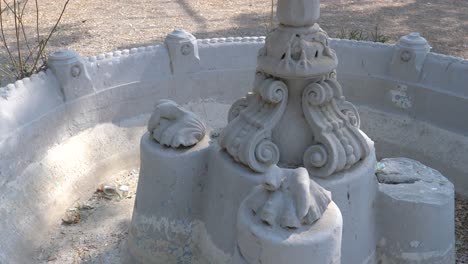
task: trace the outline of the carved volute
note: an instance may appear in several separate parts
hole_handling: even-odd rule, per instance
[[[264,48],[260,49],[257,60],[257,73],[252,93],[234,103],[229,114],[229,123],[222,133],[219,141],[221,146],[237,161],[257,172],[265,172],[272,165],[289,168],[306,167],[312,177],[328,177],[334,173],[351,167],[369,154],[369,148],[359,129],[359,115],[355,107],[344,98],[341,87],[336,78],[336,69],[338,62],[335,52],[329,47],[328,35],[316,23],[319,17],[319,0],[279,0],[277,14],[280,24],[268,34]]]

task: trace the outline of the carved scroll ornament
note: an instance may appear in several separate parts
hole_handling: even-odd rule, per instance
[[[280,154],[277,145],[271,141],[271,134],[273,129],[280,119],[286,108],[288,93],[286,84],[281,81],[267,77],[259,73],[257,77],[253,93],[248,94],[246,98],[241,99],[232,105],[229,115],[229,123],[220,136],[219,142],[221,147],[225,149],[235,160],[249,167],[256,172],[265,172],[272,165],[278,163]]]
[[[331,78],[320,82],[312,83],[305,88],[303,92],[302,105],[305,117],[313,133],[315,144],[309,147],[304,154],[304,165],[312,176],[326,177],[336,172],[349,168],[356,163],[369,154],[369,148],[365,139],[359,129],[360,122],[358,113],[355,107],[349,102],[344,99],[340,85],[335,79]]]

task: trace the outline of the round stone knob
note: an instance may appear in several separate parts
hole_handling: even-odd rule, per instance
[[[320,0],[278,0],[277,15],[279,22],[284,25],[297,27],[310,26],[317,22],[320,16]]]

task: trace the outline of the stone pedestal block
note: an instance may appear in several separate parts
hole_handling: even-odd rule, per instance
[[[286,263],[291,264],[339,264],[340,260],[342,225],[343,224],[340,211],[335,203],[331,202],[325,212],[320,219],[311,226],[305,225],[297,229],[285,229],[277,226],[273,227],[265,224],[257,217],[253,214],[251,209],[243,202],[240,206],[237,223],[238,236],[237,247],[238,251],[234,260],[233,264],[242,264],[246,263],[251,264],[261,263],[276,264],[282,264]],[[249,200],[248,196],[245,201]]]
[[[176,149],[163,147],[154,140],[148,132],[141,139],[141,170],[128,242],[131,260],[127,263],[178,263],[179,260],[190,261],[195,247],[192,234],[196,225],[197,212],[199,212],[200,201],[202,189],[200,181],[205,171],[209,141],[207,136],[194,147]]]
[[[379,180],[378,211],[377,219],[379,228],[378,253],[378,263],[387,264],[408,264],[418,263],[431,264],[442,263],[447,264],[455,262],[454,255],[454,194],[453,185],[437,171],[426,166],[416,161],[404,158],[393,158],[380,161],[377,168],[377,176]]]
[[[205,179],[206,184],[204,188],[203,201],[204,206],[201,210],[203,220],[207,230],[208,235],[215,246],[226,255],[232,257],[235,249],[237,211],[244,198],[247,196],[254,186],[260,185],[263,179],[263,174],[254,172],[248,168],[236,162],[225,152],[221,150],[217,144],[213,142],[213,145],[210,153],[208,173]],[[208,254],[213,251],[202,248],[202,251]],[[215,256],[206,256],[211,260]]]
[[[342,261],[343,264],[375,264],[375,245],[376,241],[375,232],[376,228],[375,223],[375,201],[377,190],[377,182],[375,176],[375,164],[376,166],[375,151],[372,141],[366,135],[367,143],[370,149],[370,154],[363,160],[344,172],[337,173],[325,179],[317,178],[312,179],[331,192],[333,201],[337,204],[341,211],[343,218]]]

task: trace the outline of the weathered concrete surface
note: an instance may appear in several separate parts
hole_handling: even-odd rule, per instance
[[[371,264],[375,262],[375,245],[376,241],[375,232],[376,228],[375,223],[375,207],[374,203],[377,192],[377,183],[375,177],[375,166],[376,162],[373,142],[366,136],[367,143],[370,149],[370,153],[365,159],[349,169],[345,171],[337,173],[326,179],[314,178],[315,181],[320,184],[326,189],[332,192],[332,199],[340,209],[343,218],[342,255],[341,263],[346,264]]]
[[[382,159],[377,166],[376,175],[379,181],[379,193],[377,201],[378,248],[377,261],[383,264],[420,263],[434,264],[455,263],[454,196],[453,185],[437,171],[416,161],[405,158]]]
[[[225,122],[229,106],[224,106],[223,111],[208,107],[232,102],[246,93],[251,87],[255,65],[255,56],[264,42],[264,36],[197,40],[199,49],[200,65],[197,71],[189,74],[172,74],[170,57],[166,46],[160,45],[113,52],[83,59],[89,75],[95,87],[95,92],[67,101],[61,92],[60,83],[51,71],[33,76],[0,89],[0,206],[30,198],[18,196],[18,189],[8,187],[29,185],[38,192],[47,193],[48,189],[36,181],[46,181],[47,174],[36,173],[28,168],[46,158],[50,149],[66,143],[68,139],[104,123],[110,123],[122,128],[127,126],[122,120],[151,112],[155,100],[166,98],[175,99],[178,103],[197,102],[202,98],[206,101],[193,107],[221,127]],[[400,81],[398,76],[387,76],[388,65],[381,62],[390,62],[395,48],[391,45],[331,39],[330,44],[336,51],[339,58],[338,78],[348,99],[360,106],[363,130],[376,142],[378,157],[399,156],[404,155],[421,161],[439,170],[454,183],[458,193],[468,197],[467,163],[468,149],[467,95],[468,61],[432,53],[428,53],[422,67],[422,77],[418,82]],[[2,230],[11,230],[0,243],[2,250],[0,260],[8,263],[11,257],[17,257],[16,250],[24,250],[31,244],[17,231],[27,226],[36,231],[47,227],[39,221],[25,221],[21,225],[13,221],[32,211],[22,207],[15,207],[17,214],[8,213],[6,218],[2,218]],[[120,131],[116,133],[122,136],[120,147],[103,156],[118,155],[135,149],[142,131],[128,133]],[[392,102],[391,91],[406,85],[406,94],[413,107],[403,109]],[[34,212],[44,216],[56,197],[37,197],[42,202],[35,202]],[[70,179],[65,176],[57,176],[55,186],[66,186]],[[18,239],[24,241],[15,250],[6,245]],[[80,159],[67,159],[74,166],[80,166]],[[81,179],[80,174],[62,174]],[[97,148],[88,148],[88,153],[98,151]],[[90,159],[93,163],[99,159]],[[140,125],[146,121],[147,115]]]
[[[170,263],[182,260],[197,263],[230,263],[235,253],[237,233],[236,229],[238,208],[252,188],[262,183],[262,175],[234,162],[226,153],[221,150],[215,140],[208,143],[208,137],[194,147],[180,150],[162,147],[145,133],[141,142],[141,167],[139,183],[128,243],[130,256],[127,263]],[[333,246],[334,250],[322,253],[321,257],[335,261],[339,258],[342,220],[338,208],[331,206],[330,212],[316,229],[313,224],[309,236],[298,238],[296,242],[292,241],[290,245],[301,244],[302,239],[309,240],[301,250],[305,250],[313,244],[318,247]],[[331,221],[332,225],[329,229],[324,226]],[[278,239],[283,236],[285,232],[279,232]],[[317,232],[323,234],[317,237]]]
[[[381,111],[367,106],[361,106],[359,109],[362,120],[362,129],[375,141],[377,156],[379,158],[404,156],[421,162],[429,165],[433,168],[438,170],[452,182],[454,183],[456,192],[462,196],[468,197],[468,184],[466,176],[468,171],[468,163],[466,162],[468,155],[468,137],[464,135],[438,127],[430,123],[409,116]]]
[[[291,264],[339,264],[341,259],[341,239],[343,220],[339,209],[332,201],[321,218],[311,226],[305,225],[297,229],[291,230],[284,229],[280,227],[272,227],[261,222],[258,217],[254,217],[248,205],[244,202],[240,205],[237,223],[238,237],[237,245],[240,254],[234,259],[233,264],[254,263],[282,264],[286,263]],[[249,197],[245,199],[248,201]]]
[[[110,124],[103,124],[95,127],[48,149],[46,156],[41,160],[33,161],[14,179],[1,186],[0,199],[0,229],[2,233],[2,239],[0,243],[0,263],[34,263],[32,256],[37,247],[50,238],[45,236],[50,228],[60,222],[65,209],[82,197],[86,197],[95,191],[96,185],[100,183],[105,176],[130,167],[137,167],[139,163],[137,143],[144,128],[139,126],[121,127]]]
[[[201,199],[204,187],[203,177],[206,173],[206,163],[208,155],[208,136],[194,147],[180,150],[164,147],[155,142],[147,132],[141,139],[141,165],[139,182],[128,242],[131,255],[140,263],[177,263],[178,261],[191,262],[198,241],[193,237],[195,220],[200,218],[201,204]]]
[[[119,51],[83,58],[85,68],[94,86],[94,90],[83,89],[90,92],[68,102],[65,95],[74,91],[63,91],[58,80],[51,71],[33,76],[0,89],[0,137],[2,150],[0,154],[0,185],[11,176],[9,171],[21,172],[28,161],[40,159],[47,147],[100,123],[111,122],[149,112],[157,99],[168,98],[184,103],[202,98],[230,103],[245,94],[251,87],[255,65],[255,56],[264,42],[264,37],[225,38],[197,40],[200,60],[198,68],[190,74],[171,73],[171,59],[167,48],[163,45],[158,45]],[[438,54],[428,53],[421,67],[418,81],[401,80],[399,75],[388,75],[389,66],[396,49],[394,45],[331,39],[330,44],[340,58],[338,66],[338,79],[342,85],[345,96],[357,105],[363,105],[382,112],[394,114],[396,119],[411,119],[425,122],[435,126],[434,130],[448,131],[434,135],[434,139],[404,145],[418,161],[422,157],[424,162],[443,172],[455,185],[456,191],[467,197],[468,183],[466,162],[462,159],[451,160],[449,156],[437,150],[442,144],[428,151],[421,148],[431,148],[433,142],[454,136],[467,142],[468,118],[465,114],[468,110],[466,82],[468,84],[468,61]],[[411,101],[412,107],[403,109],[393,103],[391,91],[406,86],[406,97]],[[386,143],[377,136],[380,132],[393,131],[382,126],[369,128],[363,121],[363,130],[379,145]],[[382,157],[394,155],[390,148],[379,148],[378,154]],[[457,157],[465,157],[468,148],[459,149]],[[35,134],[30,131],[50,131],[44,135]],[[123,107],[125,102],[133,102],[133,108]],[[14,160],[17,155],[24,157],[22,161]],[[395,147],[399,145],[397,141],[390,143]]]

